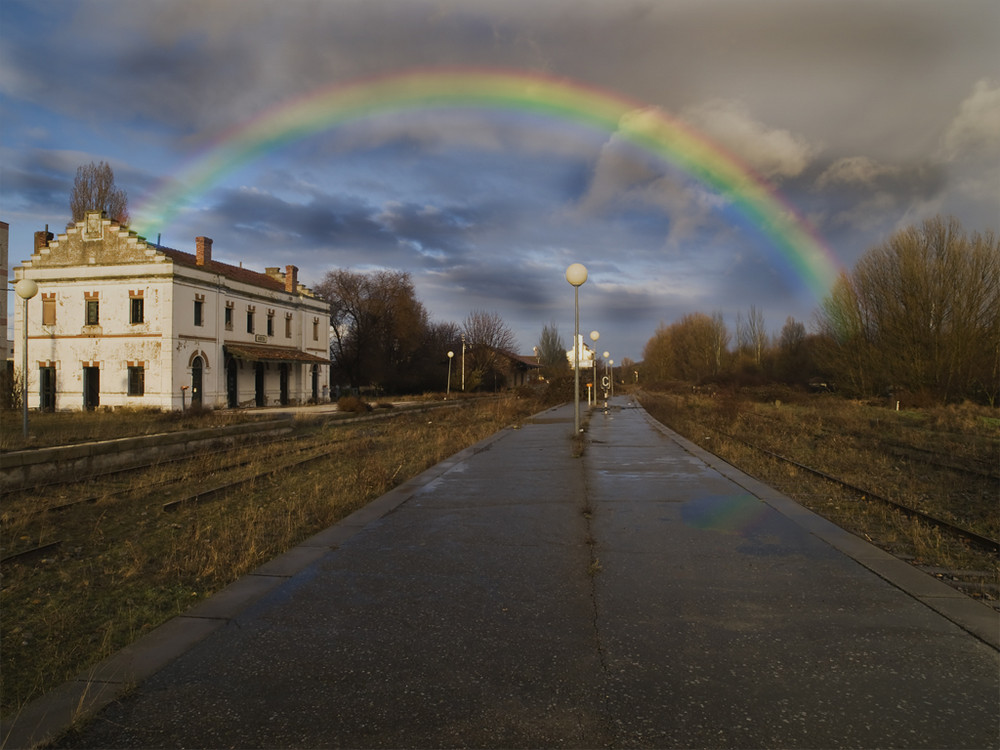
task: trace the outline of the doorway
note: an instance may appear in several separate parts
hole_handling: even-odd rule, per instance
[[[227,390],[227,406],[234,409],[238,407],[238,364],[235,358],[231,357],[227,360],[226,368]]]
[[[287,406],[289,401],[289,364],[285,363],[281,363],[279,366],[279,392],[280,404],[283,406]]]
[[[42,411],[55,411],[56,377],[55,367],[49,366],[43,366],[39,368],[39,409]]]
[[[203,375],[204,361],[200,356],[196,356],[192,361],[191,402],[192,406],[198,405],[202,405],[202,397]]]
[[[83,397],[85,410],[93,410],[100,405],[100,367],[86,366],[83,369]]]
[[[261,407],[266,405],[265,388],[264,389],[265,377],[265,371],[263,362],[257,362],[255,365],[255,402],[256,406]]]

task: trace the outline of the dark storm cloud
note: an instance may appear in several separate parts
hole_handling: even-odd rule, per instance
[[[477,212],[460,208],[439,208],[432,206],[396,203],[383,207],[376,219],[402,243],[410,244],[427,257],[443,260],[456,261],[469,252],[469,234],[474,228],[478,220]]]
[[[41,212],[68,211],[70,193],[72,186],[72,179],[67,178],[68,172],[65,164],[59,164],[55,169],[45,164],[54,160],[44,157],[50,155],[34,154],[43,158],[17,158],[13,155],[8,155],[9,160],[3,170],[3,190],[11,195],[19,208],[31,213]],[[7,205],[4,210],[11,211],[15,205]]]
[[[52,231],[60,231],[69,217],[69,202],[77,170],[81,166],[103,160],[93,158],[90,154],[74,151],[60,151],[44,149],[29,149],[17,152],[5,148],[3,152],[2,189],[6,197],[4,204],[5,211],[19,210],[31,215],[52,216]],[[117,160],[109,160],[114,171],[118,185],[150,183],[150,177]]]
[[[370,218],[369,212],[364,205],[342,201],[335,205],[316,202],[305,205],[290,203],[267,193],[251,189],[221,191],[218,202],[211,209],[222,221],[249,232],[271,235],[275,233],[286,233],[311,244],[322,243],[345,245],[381,245],[391,240],[384,227]]]
[[[214,224],[233,227],[243,242],[255,246],[263,253],[268,245],[295,247],[295,253],[309,253],[318,259],[322,256],[338,265],[358,265],[376,267],[434,268],[460,263],[471,253],[466,235],[476,218],[463,208],[436,209],[432,207],[398,203],[374,206],[362,200],[326,195],[316,195],[307,203],[294,203],[257,189],[220,190],[206,220]]]
[[[477,308],[492,308],[501,305],[513,313],[537,310],[547,305],[552,296],[553,283],[539,272],[540,268],[498,257],[482,259],[473,264],[458,264],[440,269],[434,276],[434,283],[440,287],[458,290]]]
[[[195,154],[239,126],[297,96],[370,76],[429,67],[499,67],[548,73],[631,98],[638,109],[678,117],[753,168],[814,225],[845,266],[896,228],[946,210],[975,230],[995,228],[1000,136],[1000,5],[992,0],[815,0],[509,0],[492,4],[473,0],[70,0],[2,0],[0,7],[0,94],[3,158],[0,197],[13,233],[65,222],[75,167],[92,161],[109,160],[135,208],[160,177],[171,177]],[[580,260],[592,271],[583,293],[590,327],[618,326],[619,345],[636,357],[658,321],[722,308],[730,319],[750,305],[767,306],[768,323],[779,328],[787,312],[806,319],[815,301],[803,298],[802,282],[773,260],[773,249],[705,184],[608,134],[533,113],[465,110],[367,118],[262,156],[260,168],[221,177],[188,203],[164,233],[184,248],[204,233],[254,267],[294,261],[314,281],[331,267],[388,267],[410,271],[434,316],[460,321],[472,308],[494,308],[510,318],[527,348],[545,323],[556,317],[567,340],[565,265]]]

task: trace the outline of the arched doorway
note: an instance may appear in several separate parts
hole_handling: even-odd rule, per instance
[[[227,361],[226,366],[227,404],[229,408],[238,408],[239,403],[238,392],[238,363],[234,357],[230,357]]]
[[[192,406],[202,404],[202,395],[203,379],[204,361],[201,356],[197,356],[192,360],[191,367],[191,400]]]

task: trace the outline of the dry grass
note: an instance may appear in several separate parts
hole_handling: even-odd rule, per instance
[[[812,396],[787,390],[763,389],[751,392],[644,394],[640,401],[654,417],[705,448],[849,530],[896,555],[952,581],[966,593],[997,605],[1000,577],[997,556],[976,549],[938,529],[747,446],[746,442],[841,479],[855,486],[995,539],[1000,537],[997,472],[1000,467],[1000,426],[994,409],[967,405],[896,412],[878,404],[847,401],[833,396]],[[964,575],[959,571],[976,571],[979,575]]]
[[[426,414],[399,414],[389,422],[353,426],[309,427],[336,436],[328,457],[292,472],[258,480],[232,494],[207,503],[186,505],[173,514],[162,512],[163,497],[154,491],[150,499],[109,497],[67,512],[41,514],[30,520],[4,519],[3,547],[10,550],[25,535],[33,541],[68,539],[51,557],[25,565],[5,565],[0,596],[3,677],[2,710],[5,716],[248,572],[443,459],[536,411],[534,402],[522,399],[499,399]],[[265,453],[246,472],[258,471],[270,461]],[[212,471],[201,465],[193,470],[203,483]],[[62,490],[67,494],[89,492],[83,486]],[[153,481],[152,476],[135,478],[138,485]]]
[[[11,451],[154,434],[227,425],[275,418],[265,412],[241,411],[220,411],[189,409],[183,413],[146,409],[121,408],[117,409],[99,409],[92,412],[31,412],[29,416],[29,438],[25,441],[22,428],[22,412],[15,410],[1,410],[0,417],[3,428],[0,432],[0,450]]]

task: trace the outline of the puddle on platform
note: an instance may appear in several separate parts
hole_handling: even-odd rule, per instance
[[[747,492],[729,495],[705,495],[688,500],[681,508],[681,519],[688,525],[699,529],[746,536],[752,534],[768,514],[769,508],[762,501]]]

